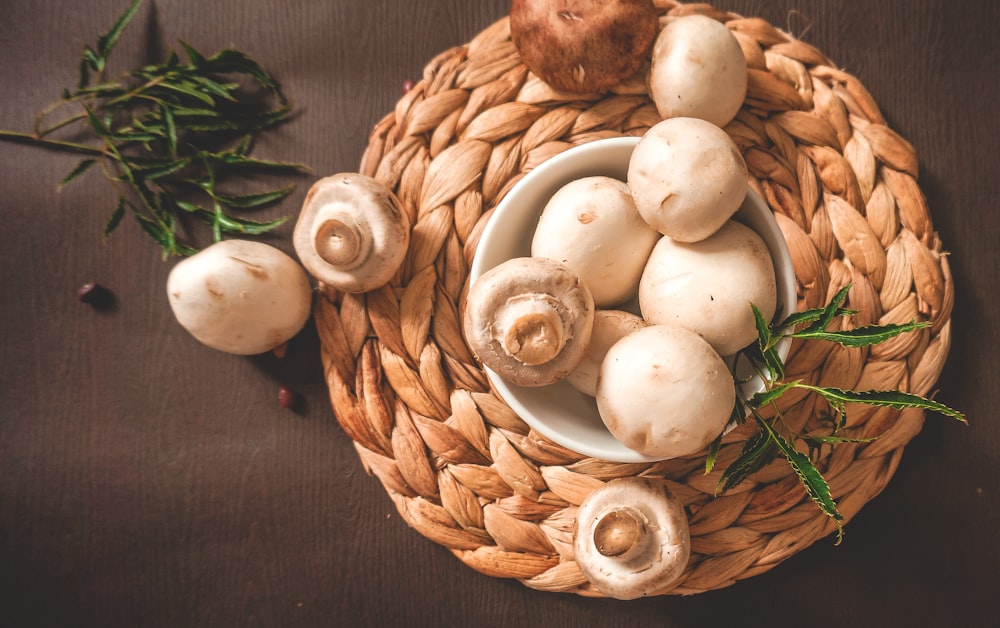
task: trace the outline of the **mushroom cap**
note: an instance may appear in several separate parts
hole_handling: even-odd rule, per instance
[[[293,234],[293,242],[296,252],[307,271],[320,282],[346,292],[365,292],[379,287],[389,282],[401,265],[408,247],[410,235],[409,220],[392,191],[374,178],[356,173],[340,173],[316,181],[307,194]]]
[[[526,66],[542,80],[556,89],[577,93],[594,92],[613,86],[637,72],[645,61],[658,29],[658,15],[651,0],[513,0],[510,9],[510,24],[511,38]]]
[[[655,246],[640,282],[639,303],[643,318],[652,323],[677,325],[698,333],[708,341],[719,354],[726,356],[733,354],[757,339],[757,330],[750,303],[754,304],[768,321],[776,311],[776,277],[770,253],[762,238],[750,228],[732,219],[711,237],[699,242],[685,244],[665,237]]]
[[[577,513],[577,526],[574,542],[575,560],[582,573],[599,590],[610,597],[627,600],[660,593],[675,583],[684,572],[690,556],[690,531],[683,505],[664,481],[647,477],[634,476],[611,480],[585,498]]]
[[[590,343],[582,361],[566,379],[576,390],[592,397],[596,395],[597,385],[601,364],[607,352],[613,344],[628,334],[647,325],[640,316],[624,310],[597,310],[595,313]]]
[[[725,429],[735,406],[735,387],[731,373],[722,359],[705,340],[693,332],[670,325],[651,325],[628,334],[609,349],[601,366],[596,397],[599,414],[612,435],[628,447],[645,455],[666,458],[683,456],[699,452]]]
[[[541,386],[563,379],[579,364],[589,343],[594,315],[593,299],[587,287],[570,268],[547,258],[520,257],[508,260],[481,275],[470,287],[466,301],[464,320],[464,332],[471,348],[483,364],[511,383],[522,386]]]
[[[286,342],[298,333],[305,324],[311,312],[312,290],[308,277],[300,265],[278,248],[259,242],[235,239],[220,241],[177,263],[169,273],[166,286],[169,303],[177,321],[201,343],[218,350],[239,355],[253,355],[268,351]]]
[[[746,97],[748,78],[746,59],[738,41],[724,24],[707,16],[694,14],[670,19],[661,30],[654,44],[648,82],[648,90],[662,118],[685,117],[701,118],[721,127],[731,121],[739,111]]]
[[[625,182],[608,176],[592,176],[573,180],[562,187],[549,199],[542,212],[531,243],[531,256],[550,258],[565,264],[575,271],[591,290],[596,307],[608,307],[623,303],[637,294],[638,283],[647,259],[660,234],[648,226],[636,210],[630,190]]]
[[[735,143],[725,131],[711,123],[695,118],[672,118],[657,123],[646,132],[636,146],[629,162],[627,180],[638,212],[649,225],[661,233],[679,241],[692,242],[704,239],[720,228],[739,208],[746,197],[748,170],[744,159]]]

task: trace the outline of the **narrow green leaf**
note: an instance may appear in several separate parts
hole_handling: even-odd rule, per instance
[[[112,26],[108,31],[100,36],[97,43],[97,52],[100,57],[106,59],[119,39],[122,33],[129,23],[141,4],[141,0],[134,0],[124,13]]]
[[[265,192],[241,195],[233,195],[217,194],[216,198],[223,203],[231,207],[247,209],[261,207],[275,203],[283,199],[295,190],[295,186],[291,185],[283,188]]]
[[[711,473],[713,469],[720,450],[723,434],[720,433],[710,444],[706,458],[705,465],[705,474]]]
[[[233,49],[224,49],[204,61],[201,65],[202,69],[217,73],[239,73],[251,75],[263,86],[278,94],[279,88],[276,81],[257,63],[241,52]]]
[[[930,323],[913,321],[903,324],[870,325],[857,328],[838,331],[815,330],[807,329],[800,332],[793,332],[787,335],[793,338],[824,340],[838,343],[846,347],[864,347],[878,344],[903,333],[927,327]]]
[[[221,216],[217,216],[219,227],[221,231],[227,233],[253,235],[260,235],[266,233],[283,224],[289,220],[288,216],[281,217],[277,219],[268,221],[256,221],[222,214]]]
[[[138,168],[133,170],[134,174],[140,176],[146,180],[156,180],[176,173],[187,167],[192,162],[190,158],[186,157],[175,160],[163,162],[143,168]]]
[[[74,180],[90,169],[93,165],[97,163],[96,159],[91,158],[80,161],[74,169],[59,182],[59,187],[62,187]]]
[[[772,336],[767,322],[760,311],[755,305],[750,303],[752,310],[758,335],[758,340],[757,345],[762,364],[768,371],[769,381],[773,382],[782,379],[785,375],[783,362],[778,355],[776,349],[776,342]]]
[[[177,155],[177,130],[173,112],[169,107],[161,106],[160,109],[167,141],[167,147],[170,154]]]
[[[104,227],[102,233],[105,238],[109,236],[117,227],[120,223],[125,213],[126,207],[126,201],[124,197],[119,197],[116,207],[109,218]]]
[[[967,420],[964,414],[943,404],[915,394],[894,390],[882,390],[852,391],[829,387],[822,387],[799,383],[795,386],[810,390],[822,396],[834,407],[842,407],[847,403],[859,403],[874,406],[896,408],[894,409],[916,408],[935,412],[953,418],[967,424]]]
[[[289,162],[282,162],[262,160],[242,156],[232,153],[209,153],[207,157],[224,165],[229,166],[237,166],[241,168],[246,168],[275,173],[281,173],[304,172],[306,167],[301,164]]]
[[[192,65],[197,68],[205,64],[205,57],[188,43],[182,40],[179,41],[185,51]]]

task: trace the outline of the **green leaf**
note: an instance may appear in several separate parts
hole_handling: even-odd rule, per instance
[[[277,93],[280,91],[276,81],[257,63],[241,52],[233,49],[224,49],[204,61],[201,65],[202,69],[217,73],[238,73],[251,75],[263,86]]]
[[[820,319],[826,311],[826,308],[816,308],[793,313],[774,326],[776,330],[784,330],[801,324],[814,322]],[[841,308],[835,312],[835,317],[839,317],[852,316],[858,313],[858,311]]]
[[[811,500],[819,506],[822,511],[837,522],[838,532],[838,544],[842,536],[842,529],[841,522],[843,518],[837,509],[836,503],[832,496],[827,482],[808,456],[800,452],[788,441],[774,430],[767,421],[757,417],[758,424],[789,463],[801,482]]]
[[[174,115],[171,109],[165,106],[161,106],[160,109],[166,135],[168,150],[172,156],[177,154],[177,130]]]
[[[713,469],[718,456],[719,450],[720,452],[723,434],[721,432],[710,444],[706,458],[705,465],[705,474],[711,473]]]
[[[767,369],[769,381],[777,381],[783,378],[785,374],[783,363],[776,351],[776,344],[767,322],[758,308],[751,303],[752,310],[758,335],[757,347],[759,351],[759,356],[763,366]]]
[[[847,284],[838,291],[820,314],[818,318],[805,329],[811,331],[825,330],[833,319],[841,309],[841,306],[846,299],[852,284]]]
[[[175,160],[162,162],[143,168],[133,169],[134,174],[146,180],[156,180],[176,173],[187,167],[192,160],[188,157]]]
[[[829,387],[822,387],[799,383],[794,386],[810,390],[824,397],[832,407],[841,408],[847,403],[859,403],[874,406],[899,409],[908,408],[916,408],[935,412],[953,418],[967,424],[967,420],[964,414],[943,404],[915,394],[894,390],[882,390],[852,391]]]
[[[754,408],[761,408],[774,402],[788,390],[799,385],[799,380],[791,382],[785,382],[775,386],[771,387],[754,394],[749,400],[749,404]]]
[[[718,494],[722,494],[741,483],[754,473],[768,464],[773,460],[777,450],[775,444],[770,438],[767,432],[761,430],[745,441],[737,459],[727,467],[719,481],[716,490]]]
[[[216,217],[221,231],[227,233],[251,235],[260,235],[266,233],[283,224],[289,220],[288,216],[269,221],[256,221],[222,214]]]
[[[233,195],[217,194],[216,198],[223,203],[231,207],[247,209],[266,206],[277,202],[283,199],[295,190],[295,186],[291,185],[283,188],[265,192],[241,195]]]
[[[141,4],[141,0],[134,0],[124,13],[112,26],[108,31],[100,36],[97,43],[97,53],[102,59],[106,59],[110,53]]]
[[[59,187],[62,187],[74,180],[90,169],[93,165],[97,163],[97,159],[91,158],[80,161],[74,169],[59,182]]]
[[[914,321],[902,324],[871,325],[839,331],[813,330],[809,329],[788,334],[788,336],[794,338],[824,340],[838,343],[846,347],[864,347],[878,344],[906,332],[928,327],[930,323]]]
[[[115,209],[110,216],[103,229],[102,234],[106,239],[117,227],[120,223],[125,213],[126,207],[126,201],[124,197],[119,197],[118,202]]]
[[[199,67],[205,64],[205,57],[185,41],[182,40],[179,42],[185,51],[191,63],[195,67]]]

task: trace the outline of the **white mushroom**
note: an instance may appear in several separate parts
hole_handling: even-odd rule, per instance
[[[575,560],[582,573],[602,594],[619,599],[632,599],[664,591],[683,574],[690,556],[690,531],[684,507],[663,480],[633,476],[612,480],[592,492],[581,505],[577,514],[577,526],[574,542]]]
[[[523,257],[506,261],[483,274],[471,285],[467,298],[464,320],[464,331],[471,348],[483,364],[511,383],[522,386],[541,386],[563,379],[579,364],[589,343],[594,314],[593,299],[585,284],[569,268],[550,259]]]
[[[636,210],[629,188],[623,181],[605,176],[593,176],[574,180],[560,188],[546,203],[533,236],[531,247],[532,256],[550,258],[565,264],[575,271],[590,289],[597,307],[615,306],[633,297],[637,293],[639,279],[647,259],[660,234],[648,226]]]
[[[730,372],[721,358],[703,338],[685,329],[667,325],[650,325],[625,336],[609,349],[601,366],[596,398],[599,414],[612,435],[629,448],[647,456],[666,458],[683,456],[699,452],[724,430],[732,414],[735,402],[735,386]]]
[[[759,309],[766,320],[770,320],[776,309],[776,282],[772,259],[763,239],[747,226],[731,220],[712,236],[700,242],[684,244],[664,237],[654,248],[640,282],[639,303],[643,317],[651,323],[678,325],[702,335],[722,356],[732,355],[756,339],[758,335],[750,303]]]
[[[725,25],[718,21],[703,15],[690,15],[670,19],[660,32],[653,47],[648,89],[662,118],[685,117],[701,118],[719,126],[724,126],[736,116],[746,97],[748,78],[746,60],[738,41]]]
[[[638,212],[654,229],[676,240],[690,242],[704,239],[720,228],[739,208],[747,194],[747,166],[737,146],[725,131],[711,123],[695,118],[672,118],[658,123],[649,129],[639,141],[630,159],[627,178]]]
[[[309,189],[293,234],[294,247],[305,268],[320,282],[346,292],[364,292],[380,287],[389,281],[400,267],[407,251],[410,236],[409,221],[391,190],[373,178],[356,173],[342,173],[320,179]]]
[[[645,326],[646,322],[635,314],[622,310],[597,310],[595,313],[590,343],[582,361],[565,380],[577,390],[592,397],[596,395],[597,385],[601,364],[609,348],[626,335]]]
[[[286,342],[298,333],[305,324],[310,314],[312,293],[309,278],[299,264],[277,248],[260,242],[241,240],[223,240],[177,263],[168,276],[167,292],[170,305],[178,322],[198,340],[209,347],[234,354],[249,355],[266,352]]]

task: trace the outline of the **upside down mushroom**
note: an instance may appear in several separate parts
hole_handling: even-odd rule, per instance
[[[541,386],[563,379],[579,364],[589,343],[594,317],[593,299],[587,286],[567,266],[546,258],[521,257],[508,260],[483,274],[469,288],[464,319],[464,331],[471,348],[483,364],[511,383],[522,386]]]
[[[546,83],[557,89],[578,93],[598,91],[615,85],[637,72],[647,58],[658,29],[658,15],[652,0],[513,0],[510,9],[511,39],[527,67]]]
[[[346,292],[356,293],[369,291],[388,283],[402,263],[409,245],[410,229],[409,221],[392,191],[375,179],[358,173],[341,173],[318,180],[308,192],[293,234],[293,244],[302,264],[311,275],[324,284]]]
[[[683,506],[664,481],[640,476],[632,476],[612,480],[592,492],[580,506],[577,516],[577,526],[574,545],[576,563],[589,582],[607,596],[625,600],[656,594],[666,589],[682,575],[690,557],[690,534],[688,522]]]

